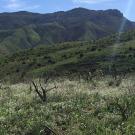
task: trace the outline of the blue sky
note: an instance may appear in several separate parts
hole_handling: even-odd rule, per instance
[[[135,4],[135,0],[0,0],[0,12],[8,12],[23,11],[27,11],[43,13],[47,13],[59,11],[64,11],[69,10],[76,7],[82,7],[90,9],[100,10],[109,9],[118,9],[122,12],[123,12],[126,17],[131,20],[135,21],[135,7],[134,9]]]

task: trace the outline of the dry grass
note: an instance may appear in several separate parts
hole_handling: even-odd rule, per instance
[[[30,90],[30,84],[26,83],[21,83],[12,85],[4,84],[0,90],[0,105],[1,103],[0,112],[0,134],[4,135],[11,134],[11,135],[22,134],[22,135],[32,130],[34,125],[40,123],[42,128],[42,124],[46,124],[50,126],[55,128],[60,133],[72,135],[77,134],[79,135],[79,133],[76,133],[75,128],[78,128],[78,132],[82,135],[84,131],[80,131],[80,123],[76,124],[77,120],[79,122],[83,121],[85,123],[81,118],[83,116],[84,118],[88,117],[86,115],[95,113],[95,107],[100,110],[101,107],[105,108],[105,102],[99,97],[120,97],[126,93],[130,92],[134,93],[134,88],[135,84],[134,81],[134,77],[130,77],[122,81],[122,83],[119,87],[113,86],[108,86],[109,77],[98,80],[94,80],[94,84],[91,82],[87,82],[83,80],[79,81],[66,79],[59,79],[55,80],[48,85],[53,86],[54,82],[58,88],[49,92],[48,95],[48,103],[43,104],[38,96],[35,92]],[[121,117],[114,115],[110,115],[109,113],[104,115],[104,119],[111,119],[111,117],[118,117],[117,121]],[[82,116],[76,112],[77,107],[82,113]],[[61,125],[61,121],[66,122],[65,128]],[[66,111],[71,112],[71,116],[68,115]],[[93,105],[90,103],[94,102],[97,104]],[[95,116],[90,119],[95,120]],[[71,123],[67,124],[68,119]],[[23,122],[17,120],[19,118]],[[97,95],[97,92],[99,96],[95,96],[92,95]],[[91,115],[86,120],[87,121]],[[5,129],[8,131],[3,131]],[[66,128],[66,130],[62,129]],[[65,117],[70,117],[68,118]]]

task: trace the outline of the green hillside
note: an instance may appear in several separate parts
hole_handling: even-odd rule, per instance
[[[71,73],[78,72],[84,72],[86,73],[90,71],[93,72],[98,69],[102,69],[105,73],[109,73],[112,67],[114,66],[116,67],[118,71],[116,72],[131,72],[135,70],[135,31],[129,31],[131,32],[123,33],[120,37],[118,42],[118,35],[113,35],[99,40],[88,42],[69,42],[47,46],[42,45],[38,47],[24,51],[19,52],[5,58],[0,62],[0,76],[1,78],[6,77],[6,78],[11,77],[22,78],[26,76],[32,77],[34,75],[40,75],[47,72],[52,73],[56,73],[60,75],[63,74],[71,72]]]
[[[135,23],[126,19],[120,11],[115,9],[103,10],[92,10],[81,8],[77,8],[67,11],[62,11],[54,13],[46,14],[33,13],[24,11],[11,13],[0,13],[0,135],[135,135]],[[13,4],[15,1],[11,1]]]
[[[99,10],[100,11],[86,9],[84,8],[76,8],[69,11],[63,12],[59,12],[48,14],[44,14],[25,12],[4,13],[0,13],[0,49],[1,55],[6,54],[12,53],[23,50],[27,49],[32,48],[41,44],[47,45],[65,42],[80,41],[89,41],[98,39],[118,32],[120,27],[124,20],[126,22],[122,31],[126,31],[128,30],[135,29],[135,23],[126,19],[120,11],[116,10],[103,10],[105,11]]]
[[[1,35],[3,36],[1,39],[0,46],[0,50],[2,50],[4,54],[5,51],[6,54],[12,52],[12,53],[25,49],[31,48],[35,46],[40,40],[40,36],[30,27],[26,27],[28,28],[21,28],[13,31],[9,30],[7,36],[4,37],[3,35],[7,33],[5,31],[1,31]]]

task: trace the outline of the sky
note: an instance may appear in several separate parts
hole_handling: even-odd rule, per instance
[[[135,4],[135,0],[0,0],[0,12],[11,12],[22,11],[26,11],[42,13],[50,13],[58,11],[66,11],[74,8],[81,7],[82,7],[94,10],[98,10],[113,9],[119,9],[124,15],[126,17],[130,20],[135,21],[135,7],[134,9]]]

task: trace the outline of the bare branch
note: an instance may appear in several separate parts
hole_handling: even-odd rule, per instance
[[[52,90],[57,88],[56,85],[54,87],[50,88],[49,87],[49,81],[50,79],[48,75],[46,79],[45,77],[44,80],[40,78],[39,79],[38,81],[39,85],[37,85],[33,80],[32,83],[36,92],[42,101],[45,102],[47,101],[47,92],[48,92]],[[41,80],[45,81],[44,82],[43,84]]]

